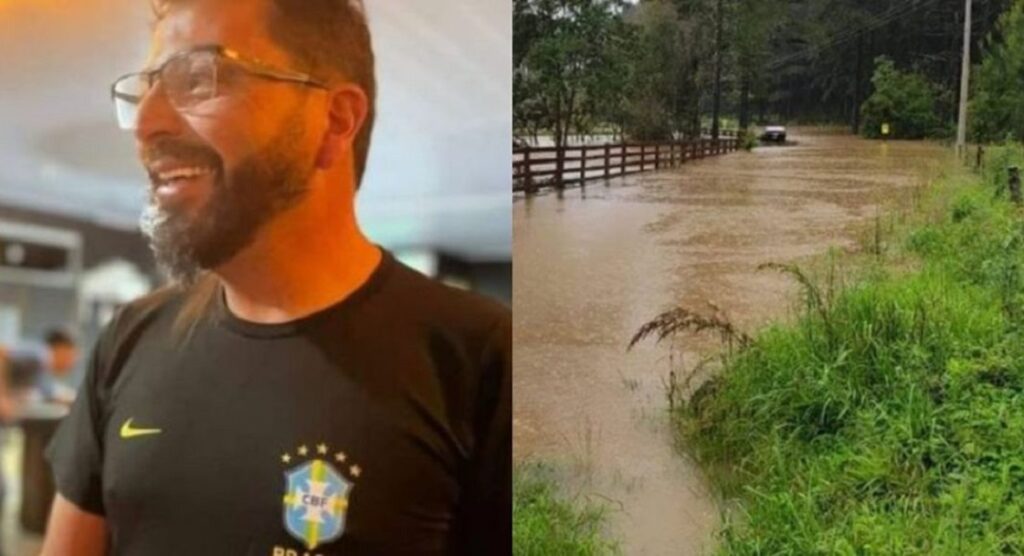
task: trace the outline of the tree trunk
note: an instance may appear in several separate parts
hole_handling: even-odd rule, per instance
[[[700,84],[694,76],[694,84],[692,100],[693,106],[690,135],[699,138],[701,135],[701,116],[700,103],[701,99]],[[700,62],[698,57],[694,56],[692,64],[692,75],[697,76],[700,69]]]
[[[859,134],[860,124],[860,112],[862,101],[863,58],[864,52],[863,45],[864,41],[862,32],[857,35],[857,45],[855,73],[854,80],[853,103],[851,116],[851,130],[854,135]]]
[[[750,125],[750,108],[749,104],[750,100],[750,79],[749,74],[745,72],[742,79],[741,90],[741,96],[739,120],[739,126],[741,130],[747,130]]]
[[[555,171],[554,180],[556,188],[561,189],[563,185],[562,181],[564,164],[565,126],[563,115],[562,105],[563,99],[559,98],[556,101],[554,129],[554,138],[556,150],[555,155]]]

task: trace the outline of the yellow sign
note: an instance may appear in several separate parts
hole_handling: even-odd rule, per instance
[[[883,123],[881,126],[881,132],[882,136],[888,136],[890,133],[890,127],[889,123]]]

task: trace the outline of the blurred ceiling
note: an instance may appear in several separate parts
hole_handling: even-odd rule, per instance
[[[511,135],[511,0],[366,0],[378,60],[379,106],[368,172],[358,200],[361,221],[373,239],[389,247],[438,249],[473,260],[497,260],[511,257],[510,139]],[[116,129],[108,94],[109,83],[117,75],[140,67],[146,51],[149,20],[149,0],[0,0],[0,204],[57,213],[122,229],[135,229],[147,182],[135,158],[132,136]]]

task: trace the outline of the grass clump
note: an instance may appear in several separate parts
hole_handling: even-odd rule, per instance
[[[927,206],[918,207],[922,219],[901,234],[899,257],[914,257],[914,268],[876,269],[837,291],[816,282],[794,266],[770,265],[795,277],[804,292],[804,307],[796,323],[772,326],[726,359],[720,371],[674,412],[680,434],[725,496],[737,499],[739,510],[728,515],[720,535],[723,554],[1024,554],[1024,217],[1000,194],[999,166],[1024,162],[1019,145],[992,149],[982,177],[952,176],[933,186]]]
[[[513,473],[513,554],[517,556],[594,556],[619,554],[616,545],[604,537],[606,512],[602,507],[583,500],[568,498],[559,490],[555,470],[548,466],[534,463],[519,465]]]

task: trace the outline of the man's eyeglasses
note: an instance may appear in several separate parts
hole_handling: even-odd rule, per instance
[[[118,78],[111,88],[119,125],[124,131],[136,128],[139,104],[159,79],[171,104],[180,112],[188,112],[204,102],[229,93],[238,85],[238,81],[246,74],[273,80],[289,82],[317,88],[328,89],[328,84],[303,73],[275,68],[257,60],[243,57],[235,51],[218,45],[206,45],[176,53],[155,69],[131,73]]]

